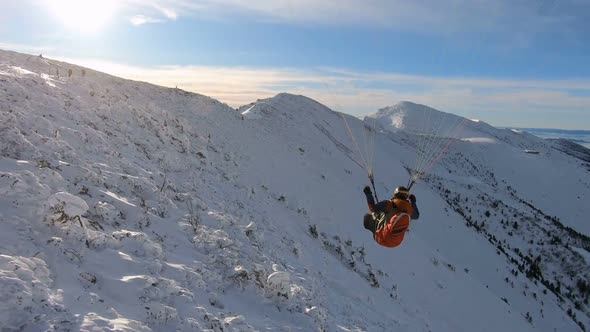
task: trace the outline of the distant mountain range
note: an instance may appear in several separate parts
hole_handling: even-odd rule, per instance
[[[565,138],[571,141],[578,143],[590,143],[590,130],[568,130],[562,129],[540,128],[525,128],[509,127],[505,127],[508,129],[522,130],[538,136],[542,138]]]
[[[531,133],[551,133],[556,134],[577,135],[590,135],[590,130],[569,130],[563,129],[541,128],[526,128],[506,127],[509,129],[516,129],[523,130],[527,131]]]

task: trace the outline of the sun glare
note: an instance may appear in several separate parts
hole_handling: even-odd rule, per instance
[[[95,33],[101,30],[114,15],[117,8],[118,0],[46,0],[46,4],[53,15],[67,28],[84,33]]]

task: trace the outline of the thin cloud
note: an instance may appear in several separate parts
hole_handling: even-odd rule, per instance
[[[322,1],[310,0],[205,0],[125,0],[136,6],[154,8],[171,20],[180,16],[219,17],[237,17],[243,20],[268,21],[286,24],[342,25],[394,27],[403,30],[417,31],[430,34],[465,35],[474,34],[481,37],[482,33],[489,33],[491,37],[501,35],[513,46],[527,44],[534,36],[549,31],[560,31],[564,34],[575,34],[584,36],[587,23],[590,19],[590,3],[582,1],[568,0],[526,0],[522,1],[498,0],[451,0],[447,1],[431,0],[416,1],[396,0],[326,0]],[[575,26],[582,27],[576,30]]]
[[[138,25],[150,24],[159,23],[163,22],[163,20],[142,15],[136,15],[131,18],[130,17],[130,21],[133,25],[140,26]]]
[[[162,7],[160,6],[155,6],[165,17],[171,20],[175,20],[178,18],[178,14],[174,9]]]
[[[183,15],[189,13],[182,7],[177,7],[177,3],[175,1],[167,0],[122,0],[130,12],[137,12],[141,13],[134,16],[129,21],[135,25],[140,25],[150,23],[159,23],[177,19],[180,16],[179,11],[183,11]]]
[[[178,18],[178,14],[177,10],[172,8],[173,7],[167,7],[162,5],[156,4],[152,6],[159,11],[162,15],[168,19],[172,20],[176,20]]]
[[[588,25],[590,21],[590,2],[575,0],[524,0],[520,1],[502,0],[422,0],[418,1],[396,0],[185,0],[120,0],[126,3],[131,13],[166,21],[174,21],[181,17],[202,20],[237,20],[245,22],[271,23],[281,25],[370,28],[385,29],[395,32],[417,33],[422,36],[431,36],[449,43],[454,47],[472,49],[509,56],[520,50],[532,48],[548,39],[552,42],[582,50],[586,48]]]

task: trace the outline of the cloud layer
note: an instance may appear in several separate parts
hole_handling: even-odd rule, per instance
[[[286,68],[269,68],[182,66],[138,67],[100,61],[69,59],[62,59],[115,75],[169,87],[175,87],[213,97],[230,105],[236,107],[283,92],[305,95],[315,99],[336,110],[359,116],[373,112],[380,108],[405,100],[426,104],[441,110],[498,124],[533,125],[536,117],[542,114],[546,121],[560,117],[566,121],[559,127],[590,128],[590,80],[505,80],[499,79],[421,76],[379,72],[364,72],[332,68],[321,68],[306,70]],[[522,123],[511,122],[509,115],[516,119],[522,119]],[[585,123],[575,119],[586,119]],[[572,122],[567,124],[568,116]]]
[[[590,20],[590,2],[582,0],[525,0],[521,1],[499,0],[450,0],[446,1],[432,0],[411,1],[401,0],[284,0],[280,1],[272,0],[126,0],[131,7],[143,15],[153,15],[158,12],[162,19],[175,19],[182,16],[195,16],[212,18],[237,17],[244,20],[267,21],[289,24],[341,25],[393,27],[399,29],[414,31],[430,34],[444,34],[463,35],[474,33],[480,36],[485,32],[510,36],[513,43],[524,43],[533,35],[547,32],[558,33],[576,38],[584,34]]]

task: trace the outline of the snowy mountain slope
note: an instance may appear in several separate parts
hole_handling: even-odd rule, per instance
[[[408,101],[404,101],[392,106],[382,108],[375,113],[369,116],[376,119],[382,128],[390,129],[394,129],[417,133],[430,132],[436,132],[440,125],[446,126],[450,126],[455,122],[461,120],[461,117],[452,114],[439,111],[427,106],[413,103]],[[440,129],[448,129],[444,127]]]
[[[494,172],[495,176],[519,191],[522,198],[530,202],[553,216],[559,217],[564,224],[584,234],[590,234],[590,225],[585,221],[590,213],[590,206],[581,203],[590,188],[588,173],[583,161],[576,158],[572,158],[561,152],[559,145],[524,132],[507,129],[497,129],[481,121],[467,121],[463,129],[458,131],[457,137],[463,141],[462,147],[454,150],[463,152],[462,149],[468,149],[470,161],[478,160],[478,162]],[[387,130],[396,131],[400,130],[421,134],[449,134],[448,128],[461,121],[461,117],[438,111],[429,107],[408,102],[403,102],[393,106],[382,109],[368,119],[374,118]],[[533,184],[543,181],[543,190]],[[539,154],[526,154],[524,150],[539,152]]]
[[[590,277],[589,261],[583,258],[590,248],[589,231],[585,216],[590,212],[583,202],[589,191],[587,167],[582,159],[555,150],[563,150],[558,145],[525,133],[508,130],[499,130],[481,122],[469,123],[469,132],[462,132],[459,140],[437,166],[435,174],[426,180],[434,190],[438,191],[450,207],[462,216],[468,227],[472,227],[498,249],[498,253],[506,257],[513,265],[512,274],[524,273],[533,280],[539,281],[556,294],[563,295],[572,301],[564,307],[576,307],[587,312],[588,298],[587,281]],[[411,128],[424,110],[424,106],[406,103],[389,108],[397,125],[388,130],[399,132],[399,128]],[[428,109],[435,114],[430,117],[445,119],[447,115]],[[540,154],[523,153],[523,147],[532,148]],[[387,117],[382,111],[372,117]],[[513,283],[508,277],[505,282]],[[388,123],[383,118],[380,123]],[[403,123],[407,118],[409,125]]]
[[[590,149],[587,148],[570,140],[566,139],[546,139],[555,143],[555,148],[568,154],[578,158],[586,162],[590,163]]]
[[[243,114],[205,96],[123,80],[82,68],[37,57],[0,51],[0,156],[0,321],[4,330],[217,330],[328,330],[407,331],[578,330],[577,324],[565,313],[569,298],[562,300],[522,275],[513,278],[514,286],[504,281],[513,267],[482,234],[469,227],[436,186],[435,177],[415,187],[423,217],[414,224],[403,245],[393,250],[379,247],[359,223],[366,208],[361,190],[366,180],[361,158],[345,127],[343,116],[361,145],[365,124],[355,118],[337,113],[307,98],[285,94],[260,102]],[[376,140],[375,167],[379,197],[388,196],[396,185],[407,181],[406,167],[414,160],[412,136],[404,133],[378,133]],[[453,162],[453,157],[442,160],[437,177]],[[450,186],[466,177],[459,175],[443,181]],[[587,316],[574,308],[579,320],[587,321]]]

